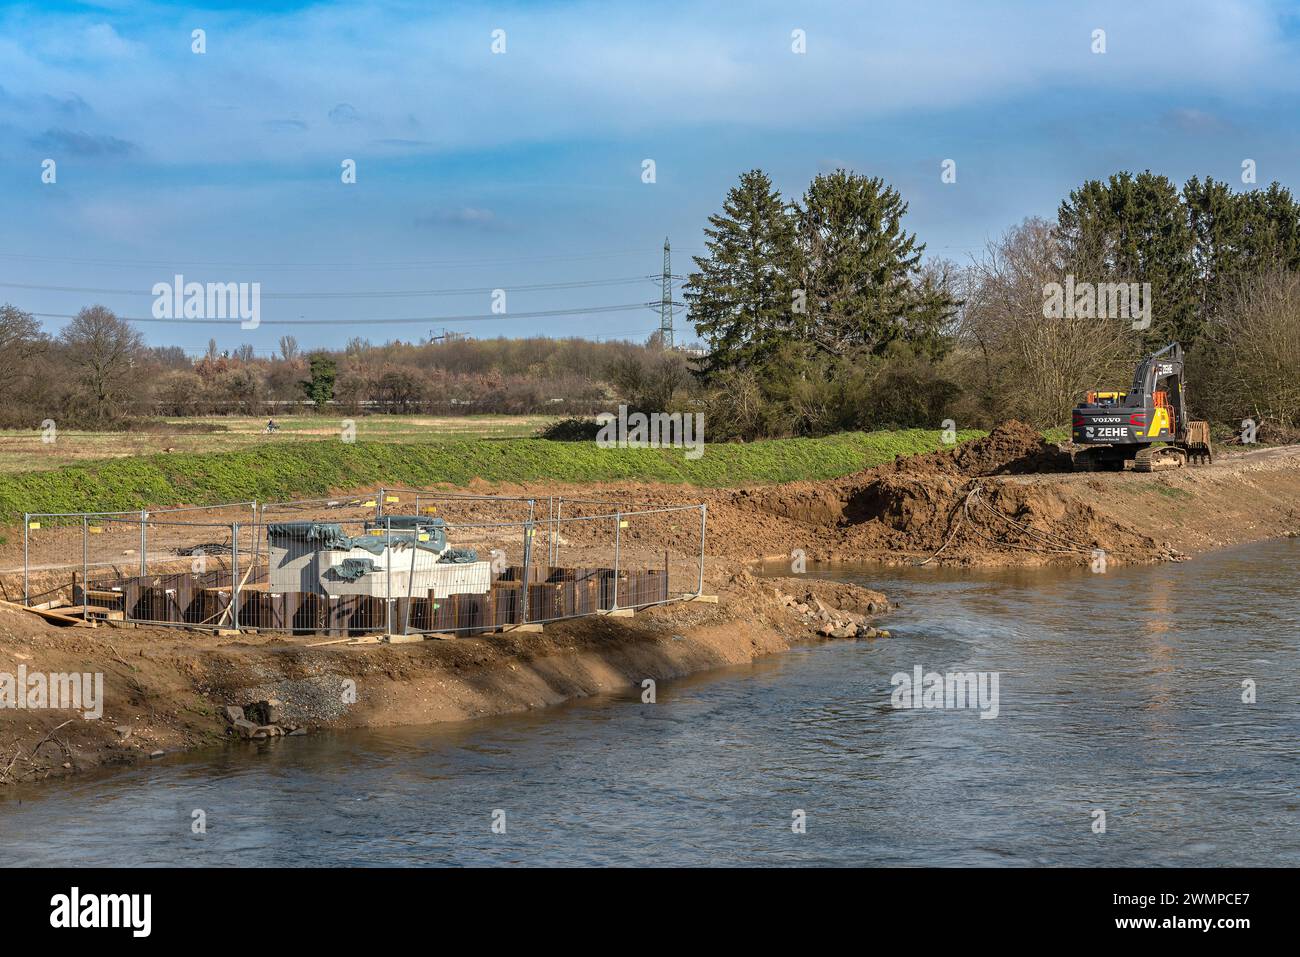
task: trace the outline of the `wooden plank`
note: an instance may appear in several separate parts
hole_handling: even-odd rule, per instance
[[[66,626],[94,627],[93,623],[89,622],[50,610],[34,608],[11,602],[0,600],[0,606],[6,607],[34,614],[54,624]]]
[[[88,616],[120,621],[124,619],[124,612],[120,609],[92,605],[90,606],[71,606],[61,607],[59,611],[70,616],[80,616],[84,611]]]

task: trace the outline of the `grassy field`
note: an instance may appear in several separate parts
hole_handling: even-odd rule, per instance
[[[369,440],[358,426],[358,442],[283,440],[278,436],[262,436],[256,447],[214,452],[181,452],[108,458],[56,468],[0,473],[0,520],[19,521],[22,512],[110,510],[181,504],[211,504],[248,499],[269,500],[311,497],[383,484],[421,486],[443,483],[464,485],[477,477],[492,482],[550,480],[558,482],[647,481],[725,486],[836,477],[892,460],[895,456],[942,448],[939,430],[920,430],[842,434],[821,438],[710,445],[700,459],[687,460],[682,449],[602,449],[589,442],[569,443],[517,437],[494,441],[449,437],[415,443],[389,439]],[[985,434],[970,429],[957,434],[961,442]]]
[[[56,431],[53,442],[44,442],[39,430],[0,430],[0,473],[51,468],[109,458],[123,458],[168,452],[200,453],[225,452],[312,441],[338,439],[342,433],[343,417],[303,415],[276,417],[280,432],[265,434],[266,417],[222,416],[159,420],[149,431],[102,432]],[[529,436],[551,419],[543,416],[504,416],[482,415],[451,417],[382,415],[355,418],[356,438],[358,442],[430,443],[479,438],[515,438]]]

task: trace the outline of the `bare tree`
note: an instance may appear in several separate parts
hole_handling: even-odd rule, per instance
[[[0,401],[14,398],[20,385],[31,376],[33,361],[45,352],[48,342],[37,321],[30,315],[8,304],[0,306],[0,380]]]
[[[1048,283],[1063,283],[1068,267],[1052,225],[1040,219],[1028,219],[988,246],[986,254],[968,273],[964,291],[966,302],[955,328],[958,339],[960,378],[977,403],[981,416],[992,422],[1014,416],[1044,428],[1068,424],[1070,410],[1089,388],[1127,388],[1141,344],[1124,320],[1083,317],[1045,318],[1044,304]]]
[[[299,354],[299,344],[295,336],[289,335],[282,335],[279,340],[279,346],[282,359],[286,361],[290,361],[296,358]]]
[[[1300,377],[1295,370],[1300,349],[1300,274],[1283,270],[1275,270],[1247,280],[1229,299],[1210,325],[1210,350],[1207,356],[1197,356],[1193,374],[1197,392],[1218,418],[1234,422],[1250,417],[1260,424],[1271,423],[1286,429],[1300,428]]]
[[[65,355],[90,406],[92,419],[97,423],[109,422],[118,417],[129,399],[140,389],[147,387],[132,374],[143,349],[143,339],[134,328],[105,307],[93,306],[81,310],[61,332],[60,339]]]

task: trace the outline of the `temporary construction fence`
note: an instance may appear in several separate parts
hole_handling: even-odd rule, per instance
[[[690,599],[702,594],[707,510],[705,505],[638,506],[590,499],[508,497],[382,487],[372,495],[123,513],[32,513],[24,516],[23,604],[53,608],[66,615],[195,628],[268,631],[343,637],[365,634],[472,634]]]

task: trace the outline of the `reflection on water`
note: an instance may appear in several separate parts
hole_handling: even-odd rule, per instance
[[[1176,566],[1059,571],[842,568],[809,572],[861,581],[886,592],[902,606],[889,622],[892,639],[819,645],[751,665],[660,685],[657,705],[641,705],[638,690],[529,714],[448,726],[341,734],[240,745],[120,772],[0,793],[0,860],[7,864],[660,864],[886,864],[1217,865],[1300,864],[1299,651],[1300,587],[1294,574],[1300,543],[1285,541],[1224,552]],[[976,711],[892,710],[890,676],[918,665],[929,671],[999,671],[1000,716],[982,721]],[[1241,682],[1257,682],[1258,703],[1243,705]],[[207,834],[190,833],[195,809],[206,813]],[[1106,810],[1107,833],[1091,833],[1096,808]],[[807,813],[807,833],[790,830],[796,808]],[[506,834],[490,830],[495,809],[506,811]]]

